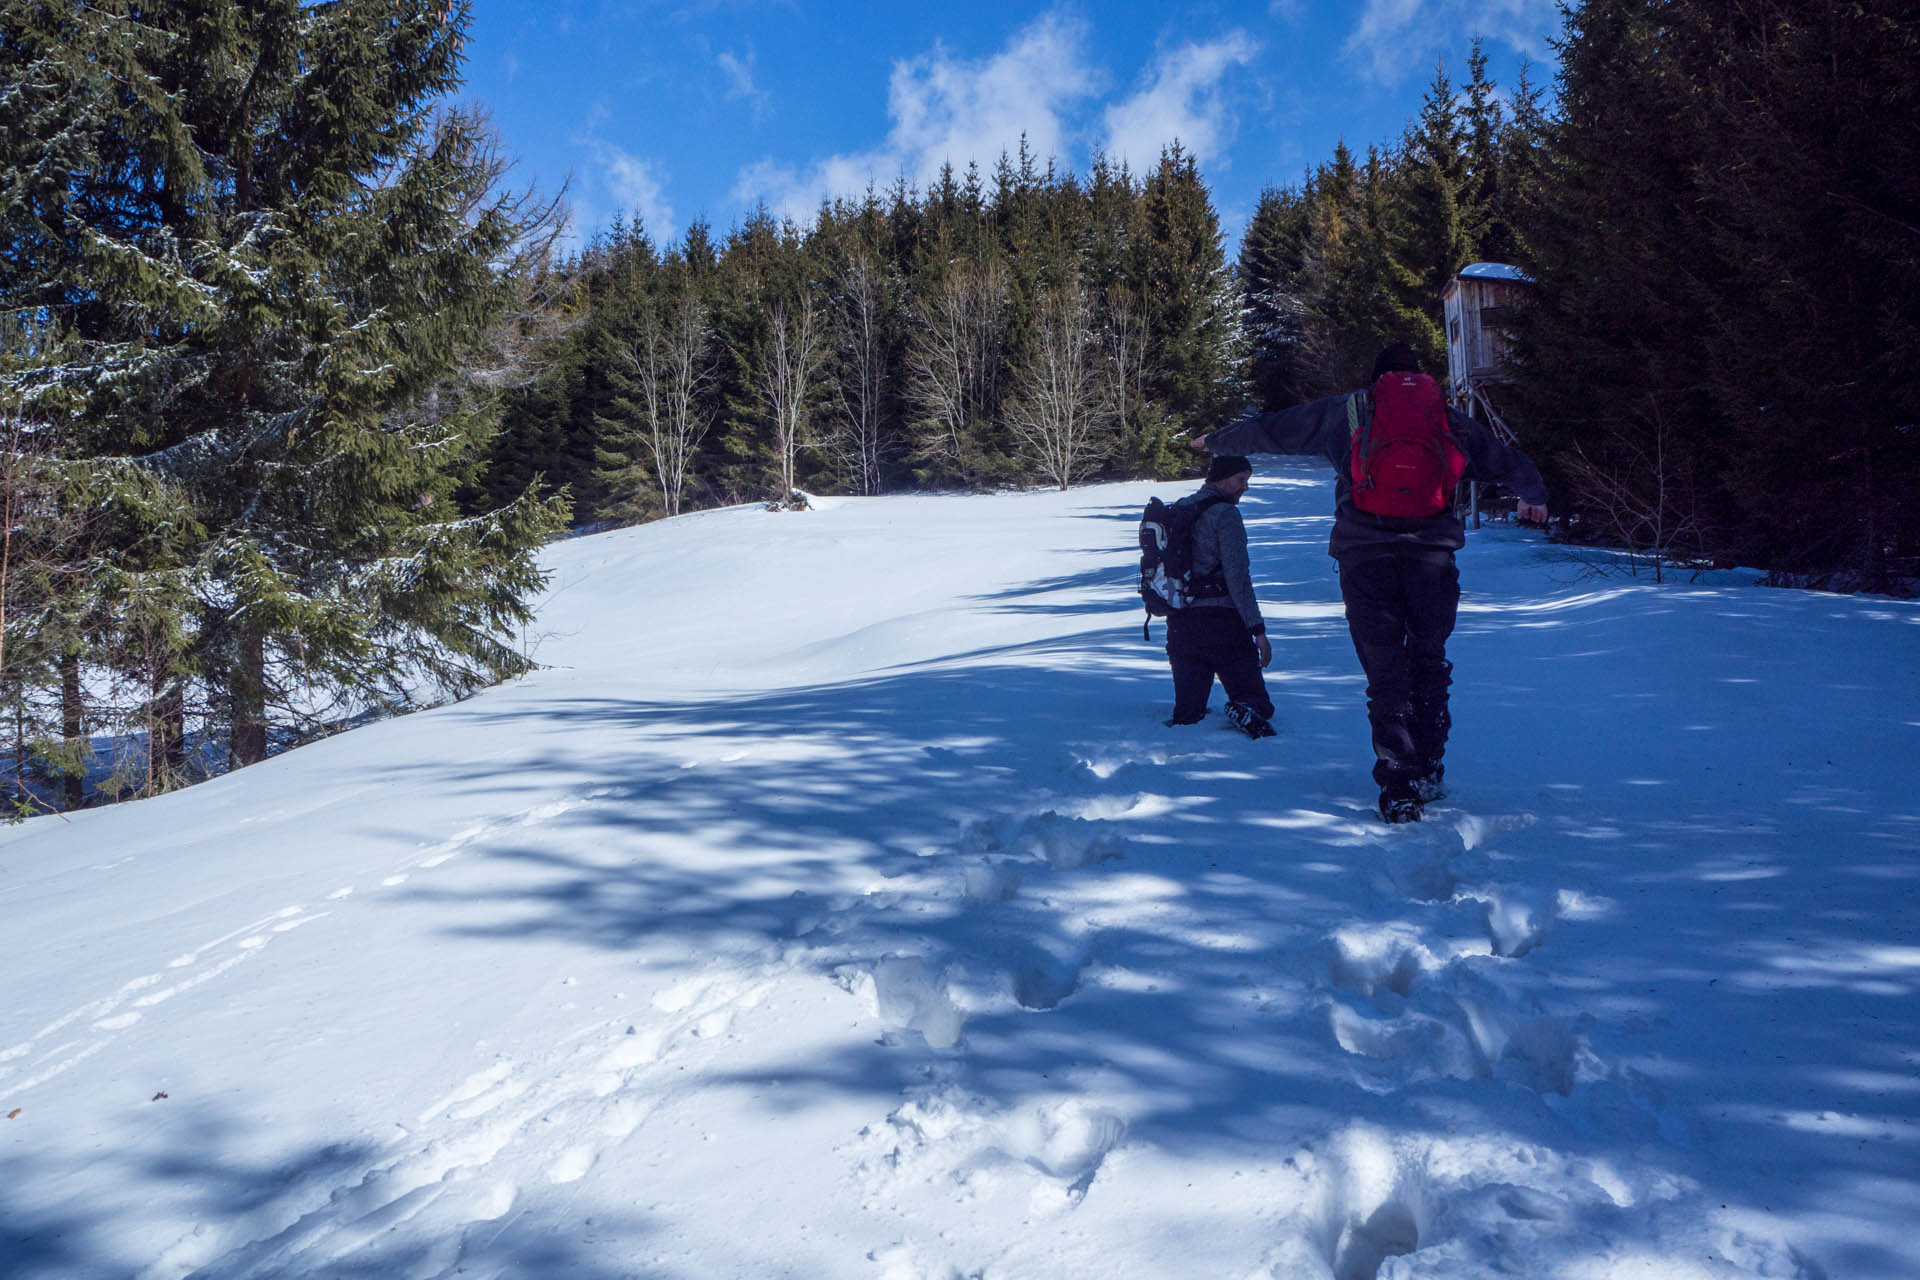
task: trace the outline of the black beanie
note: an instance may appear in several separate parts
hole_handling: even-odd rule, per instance
[[[1243,473],[1250,473],[1252,469],[1251,463],[1246,457],[1237,455],[1220,455],[1212,458],[1206,473],[1206,483],[1215,483]]]
[[[1403,342],[1397,342],[1382,349],[1377,356],[1373,367],[1372,380],[1376,381],[1388,372],[1402,372],[1419,373],[1420,369],[1418,358],[1410,346]]]

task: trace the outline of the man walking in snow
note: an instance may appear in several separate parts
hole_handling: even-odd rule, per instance
[[[1228,696],[1227,716],[1252,738],[1273,736],[1270,722],[1274,709],[1260,671],[1271,662],[1271,650],[1252,583],[1245,525],[1236,505],[1248,488],[1252,467],[1244,456],[1217,456],[1212,459],[1202,488],[1173,504],[1177,507],[1201,507],[1193,525],[1192,581],[1196,592],[1191,602],[1167,616],[1167,651],[1173,674],[1176,701],[1169,725],[1195,724],[1204,717],[1216,676]]]
[[[1378,353],[1372,388],[1247,417],[1192,441],[1192,447],[1219,455],[1228,451],[1315,455],[1331,461],[1337,473],[1336,514],[1328,552],[1336,559],[1350,634],[1365,675],[1381,817],[1389,823],[1418,821],[1424,804],[1443,795],[1444,755],[1450,725],[1448,701],[1452,667],[1444,650],[1455,623],[1459,592],[1454,553],[1465,543],[1465,528],[1450,499],[1460,478],[1503,484],[1519,495],[1519,518],[1544,522],[1548,495],[1536,466],[1525,454],[1504,444],[1482,424],[1445,406],[1408,345],[1395,343]]]

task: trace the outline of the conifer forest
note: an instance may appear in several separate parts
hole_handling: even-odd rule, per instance
[[[1436,374],[1447,367],[1439,297],[1466,264],[1511,263],[1535,283],[1511,319],[1512,368],[1500,411],[1552,486],[1554,535],[1688,566],[1751,567],[1776,583],[1910,594],[1920,556],[1920,16],[1897,0],[1591,0],[1569,6],[1552,71],[1496,86],[1481,56],[1434,72],[1401,137],[1343,146],[1298,174],[1278,173],[1232,247],[1198,165],[1176,138],[1140,173],[1096,155],[1083,174],[1023,145],[996,160],[837,197],[802,225],[762,210],[727,228],[699,221],[667,243],[631,217],[569,238],[564,193],[520,186],[482,109],[455,105],[470,7],[464,0],[0,1],[0,784],[24,813],[164,790],[384,711],[459,696],[524,671],[541,546],[559,535],[751,500],[803,508],[807,494],[986,489],[1193,475],[1187,440],[1252,406],[1277,408],[1361,385],[1382,342],[1409,340]],[[144,744],[104,774],[89,745],[106,737]]]

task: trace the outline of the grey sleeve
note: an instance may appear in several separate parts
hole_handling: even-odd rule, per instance
[[[1468,458],[1467,479],[1496,483],[1512,490],[1526,503],[1544,506],[1548,500],[1546,487],[1537,467],[1528,455],[1498,439],[1483,423],[1449,408],[1448,415],[1449,426],[1465,448]]]
[[[1227,585],[1230,598],[1249,632],[1259,633],[1265,630],[1252,580],[1244,520],[1237,508],[1222,502],[1209,513],[1218,523],[1218,540],[1222,575]]]
[[[1261,453],[1340,457],[1348,437],[1346,413],[1347,396],[1343,394],[1308,402],[1280,411],[1250,415],[1206,435],[1207,449],[1216,454],[1252,454]]]

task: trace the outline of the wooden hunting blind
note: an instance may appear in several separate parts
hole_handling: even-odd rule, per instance
[[[1515,266],[1493,263],[1474,263],[1464,268],[1443,290],[1442,301],[1448,351],[1449,395],[1457,409],[1486,424],[1505,442],[1514,444],[1514,435],[1493,404],[1489,389],[1506,379],[1505,363],[1513,310],[1534,287],[1531,278]],[[1469,484],[1467,501],[1472,527],[1479,527],[1482,501],[1479,484]]]
[[[1459,400],[1468,384],[1502,382],[1512,310],[1533,288],[1532,280],[1516,267],[1493,263],[1474,263],[1464,268],[1443,290],[1442,301],[1447,338],[1449,382]]]

